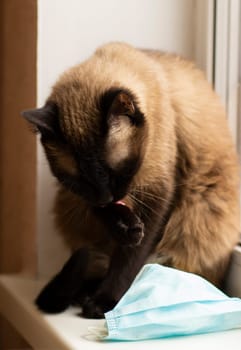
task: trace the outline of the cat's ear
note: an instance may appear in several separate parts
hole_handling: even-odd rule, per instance
[[[114,126],[122,123],[123,121],[127,126],[127,122],[131,125],[135,125],[137,126],[143,123],[144,119],[144,115],[142,114],[137,106],[135,101],[132,95],[128,92],[124,91],[121,91],[116,94],[111,103],[109,107],[108,114],[107,112],[108,124],[110,126]],[[125,118],[122,117],[127,117]]]
[[[128,93],[124,92],[119,92],[114,98],[109,110],[109,115],[113,115],[117,116],[124,115],[131,117],[133,117],[135,114],[135,107],[134,102],[132,98]]]
[[[48,133],[55,134],[56,130],[57,118],[57,107],[55,104],[51,103],[47,103],[44,107],[35,109],[27,110],[23,111],[21,114],[30,124],[33,128],[34,131],[39,132],[42,134]]]

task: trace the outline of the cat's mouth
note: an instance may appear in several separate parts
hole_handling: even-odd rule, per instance
[[[117,205],[127,206],[126,205],[126,204],[123,200],[120,200],[113,202],[109,204],[100,205],[101,208],[104,208],[111,204],[114,205],[112,204]]]

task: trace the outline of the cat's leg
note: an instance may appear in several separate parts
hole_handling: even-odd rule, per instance
[[[57,313],[65,310],[68,306],[73,305],[81,306],[84,302],[84,301],[95,293],[103,279],[107,271],[109,263],[109,259],[107,254],[103,252],[99,252],[96,247],[91,247],[87,248],[81,248],[75,252],[72,255],[61,270],[43,289],[35,301],[37,306],[42,310],[48,313]]]
[[[35,302],[38,308],[48,313],[56,313],[60,312],[64,310],[70,305],[77,295],[81,294],[84,283],[88,262],[88,253],[86,249],[82,248],[75,252],[70,258],[59,273],[45,286],[38,296]]]
[[[112,309],[129,287],[137,274],[145,262],[147,257],[149,254],[151,249],[150,244],[144,241],[138,246],[123,246],[117,245],[111,261],[109,270],[106,277],[93,297],[89,298],[83,306],[83,316],[89,318],[103,318],[104,313]]]
[[[157,200],[154,206],[154,199],[151,207],[149,201],[141,202],[145,204],[142,210],[142,221],[144,222],[145,232],[144,236],[139,245],[125,246],[117,243],[111,259],[109,268],[105,278],[104,278],[97,291],[83,306],[83,316],[89,318],[103,318],[104,313],[112,309],[120,299],[130,286],[137,274],[145,263],[152,252],[155,245],[162,233],[163,227],[168,210],[170,206],[170,193],[169,196],[161,207]]]

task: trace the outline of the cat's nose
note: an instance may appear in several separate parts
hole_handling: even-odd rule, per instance
[[[112,201],[113,203],[114,198],[112,194],[110,193],[108,194],[107,194],[103,196],[99,199],[98,204],[99,206],[103,207],[111,203]]]

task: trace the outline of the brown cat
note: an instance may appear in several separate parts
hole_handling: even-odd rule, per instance
[[[236,154],[228,129],[224,110],[218,98],[199,70],[190,62],[174,55],[160,53],[156,51],[138,50],[124,43],[111,43],[99,48],[90,59],[67,71],[54,86],[44,108],[24,112],[24,116],[39,132],[52,171],[59,181],[60,185],[55,204],[56,223],[60,232],[72,250],[76,252],[64,268],[43,292],[37,301],[40,308],[49,311],[60,311],[75,299],[82,303],[84,317],[102,317],[104,312],[112,308],[128,288],[141,267],[147,262],[152,261],[199,274],[217,285],[221,285],[233,248],[239,239],[239,168]]]

